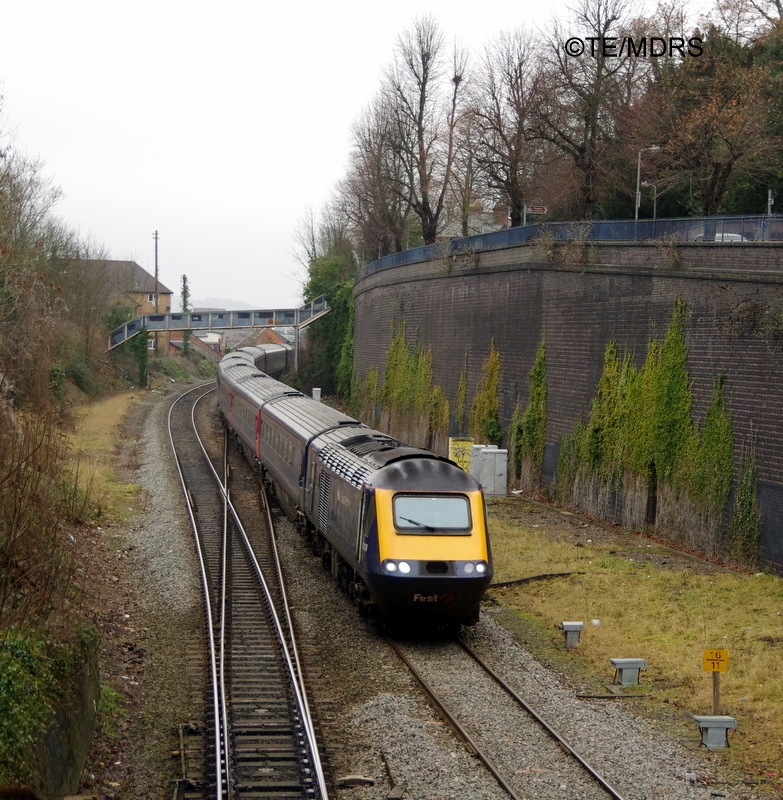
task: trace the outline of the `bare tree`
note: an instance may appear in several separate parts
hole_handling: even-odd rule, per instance
[[[309,206],[299,221],[294,231],[294,239],[298,246],[297,257],[304,266],[309,268],[311,264],[319,258],[326,255],[344,257],[351,265],[355,260],[348,222],[337,203],[330,203],[325,206],[318,219]]]
[[[559,22],[553,24],[543,56],[535,103],[536,117],[532,128],[536,136],[551,143],[570,159],[579,178],[579,190],[574,213],[587,218],[594,216],[598,204],[600,187],[606,171],[606,161],[616,136],[618,116],[644,81],[647,68],[645,59],[629,57],[628,52],[607,54],[602,45],[604,39],[621,38],[631,27],[627,0],[582,0],[574,12],[579,32],[588,46],[581,56],[576,57],[567,53],[564,46],[570,35]]]
[[[400,188],[404,184],[403,167],[398,151],[394,146],[394,119],[383,97],[379,95],[353,126],[353,146],[348,173],[338,187],[338,204],[350,223],[358,250],[369,258],[377,258],[403,249],[410,211],[410,203]]]
[[[48,276],[52,253],[60,250],[67,237],[62,227],[51,215],[51,210],[61,193],[42,174],[42,164],[7,149],[0,161],[0,393],[10,387],[18,400],[39,402],[45,407],[49,384],[49,371],[58,339],[53,332],[62,309],[60,300]]]
[[[51,210],[63,194],[48,177],[43,176],[43,162],[29,158],[12,150],[3,152],[0,164],[0,264],[11,259],[17,261],[31,257],[39,258],[50,253],[52,243],[50,234],[57,228],[51,217]]]
[[[450,64],[446,60],[444,37],[435,21],[429,16],[415,22],[413,28],[399,37],[394,61],[385,76],[385,90],[395,123],[395,146],[404,170],[400,190],[421,222],[422,234],[425,243],[436,242],[452,172],[455,148],[455,128],[462,96],[461,87],[464,82],[467,56],[455,46]]]
[[[460,115],[455,130],[455,154],[452,171],[451,195],[454,199],[455,212],[449,210],[447,215],[459,220],[462,237],[471,235],[469,224],[472,210],[480,206],[484,198],[480,181],[481,173],[477,150],[477,122],[475,116],[469,111]]]
[[[522,224],[524,203],[530,199],[546,157],[543,140],[532,135],[536,94],[535,83],[537,79],[533,39],[530,33],[520,29],[512,33],[503,34],[491,45],[486,48],[472,105],[477,137],[477,160],[491,188],[497,193],[499,201],[508,205],[512,227]]]
[[[308,206],[297,222],[292,234],[296,247],[293,253],[297,259],[305,268],[318,257],[317,230],[317,224],[313,208]]]

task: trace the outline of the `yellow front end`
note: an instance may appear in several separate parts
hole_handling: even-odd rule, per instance
[[[459,493],[468,499],[471,518],[471,529],[469,533],[449,534],[429,534],[425,532],[418,534],[410,529],[401,534],[394,525],[393,498],[398,492],[385,489],[375,489],[378,532],[378,545],[380,560],[392,559],[396,560],[435,561],[489,560],[489,552],[483,496],[480,491],[463,493]],[[424,496],[433,492],[423,492]]]
[[[399,491],[377,488],[375,492],[377,543],[367,542],[367,574],[368,584],[382,614],[391,619],[403,620],[409,625],[474,624],[478,619],[479,604],[491,580],[492,568],[483,496],[480,490],[459,492],[435,491]],[[441,517],[440,510],[449,505],[460,510],[456,515],[446,509]]]

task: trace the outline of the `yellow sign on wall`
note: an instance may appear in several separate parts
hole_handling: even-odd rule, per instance
[[[706,649],[703,655],[704,659],[703,666],[704,671],[717,672],[724,672],[728,671],[728,651],[717,649]]]

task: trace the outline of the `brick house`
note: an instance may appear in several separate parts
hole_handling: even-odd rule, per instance
[[[157,286],[154,276],[132,261],[107,260],[103,262],[110,277],[113,294],[115,298],[123,302],[127,301],[132,310],[132,318],[143,315],[154,314],[165,314],[171,312],[173,292],[158,279]],[[169,352],[169,331],[157,331],[149,337],[149,349],[161,355]]]
[[[173,292],[158,280],[157,287],[154,276],[132,261],[125,261],[105,260],[104,263],[112,281],[114,293],[117,298],[127,298],[134,311],[134,316],[158,313],[170,313]]]

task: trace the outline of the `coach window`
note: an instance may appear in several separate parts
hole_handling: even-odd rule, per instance
[[[471,518],[468,497],[461,495],[396,494],[393,501],[394,524],[400,534],[468,535],[471,530]]]

